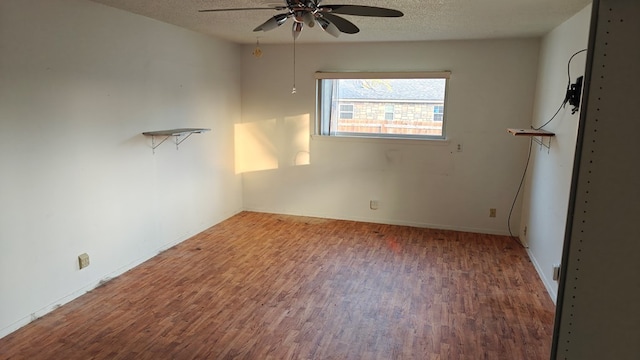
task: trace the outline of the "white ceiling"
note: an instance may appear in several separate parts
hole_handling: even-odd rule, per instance
[[[339,4],[387,7],[402,11],[406,16],[399,18],[376,18],[344,15],[361,29],[360,33],[353,35],[343,34],[337,39],[325,33],[318,27],[304,29],[298,40],[299,43],[386,41],[410,41],[523,37],[541,36],[585,7],[592,0],[363,0],[323,0],[322,5]],[[286,4],[284,0],[94,0],[94,1],[216,37],[238,43],[255,43],[258,36],[261,43],[288,43],[292,41],[290,20],[279,28],[266,32],[252,32],[254,28],[279,12],[272,10],[260,10],[198,13],[199,9],[221,9],[228,8],[278,6]]]

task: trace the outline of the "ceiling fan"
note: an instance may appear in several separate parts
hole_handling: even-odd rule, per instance
[[[287,19],[292,18],[294,22],[292,29],[294,40],[299,36],[305,24],[312,28],[317,24],[325,31],[335,37],[338,37],[341,33],[354,34],[360,31],[358,27],[350,21],[335,14],[374,17],[401,17],[404,15],[401,11],[381,7],[354,5],[321,5],[321,0],[285,0],[285,5],[281,6],[244,8],[210,9],[198,10],[202,12],[241,11],[250,10],[268,10],[285,11],[276,15],[254,29],[254,31],[268,31],[276,28],[285,23]]]

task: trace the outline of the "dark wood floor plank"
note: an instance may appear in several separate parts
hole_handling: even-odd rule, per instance
[[[515,241],[507,237],[397,226],[245,212],[207,230],[0,340],[0,358],[5,359],[207,359],[510,359],[548,359],[553,323],[554,307],[525,252]]]

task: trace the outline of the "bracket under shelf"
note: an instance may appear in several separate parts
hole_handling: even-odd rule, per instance
[[[522,129],[508,128],[507,131],[508,132],[515,136],[524,136],[531,137],[533,141],[540,145],[541,147],[545,147],[548,150],[550,150],[551,144],[551,137],[555,137],[555,133],[540,129]],[[546,138],[548,140],[546,144],[544,140]]]
[[[194,133],[200,134],[211,130],[207,128],[178,128],[180,129],[163,130],[157,131],[143,132],[142,134],[146,136],[151,136],[152,140],[152,151],[155,155],[155,149],[167,140],[169,137],[174,136],[175,138],[176,149],[178,149],[180,144]],[[160,142],[156,144],[155,137],[164,137]]]

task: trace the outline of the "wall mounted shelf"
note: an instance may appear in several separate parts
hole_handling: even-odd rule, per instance
[[[508,128],[507,131],[515,136],[535,136],[550,137],[555,136],[555,134],[551,132],[545,130],[527,129],[520,129]]]
[[[152,140],[152,152],[155,153],[155,149],[167,140],[169,137],[174,136],[175,140],[176,148],[177,150],[181,143],[189,137],[194,134],[198,134],[209,131],[212,129],[202,128],[180,128],[178,129],[163,130],[157,131],[143,132],[142,134],[146,136],[151,136]],[[156,144],[156,137],[164,137],[160,142]]]
[[[545,147],[549,152],[551,145],[551,137],[555,137],[555,133],[540,129],[524,129],[508,128],[507,131],[508,132],[515,136],[524,136],[531,137],[533,141],[540,145],[541,147]],[[545,138],[548,139],[546,144],[544,141]]]

